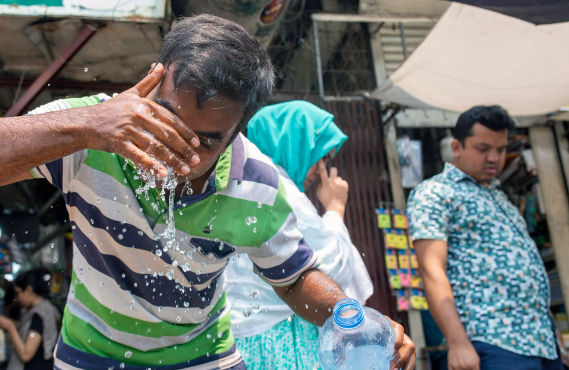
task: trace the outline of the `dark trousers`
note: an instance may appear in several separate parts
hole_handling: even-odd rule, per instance
[[[509,369],[522,370],[564,370],[565,368],[559,355],[556,360],[549,360],[541,357],[525,356],[508,351],[495,346],[480,342],[472,342],[473,345],[480,357],[480,370],[505,370]],[[445,356],[438,364],[438,370],[447,370],[449,365]]]

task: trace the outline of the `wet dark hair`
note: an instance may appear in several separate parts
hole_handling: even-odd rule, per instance
[[[274,70],[269,56],[259,41],[243,27],[231,21],[211,15],[204,14],[181,19],[171,32],[166,35],[157,62],[162,63],[166,69],[170,66],[174,68],[173,76],[175,88],[188,87],[197,93],[197,107],[201,108],[206,101],[221,95],[243,103],[244,118],[240,124],[235,135],[244,130],[249,120],[259,108],[270,99],[274,82]]]
[[[38,269],[29,270],[19,274],[15,279],[14,284],[23,290],[27,289],[27,286],[31,286],[34,293],[45,298],[48,298],[50,293],[51,275],[49,271],[45,268],[36,268]]]
[[[464,147],[466,138],[473,135],[472,128],[476,123],[478,123],[496,132],[505,130],[512,131],[515,127],[515,123],[506,110],[499,106],[495,105],[493,106],[476,106],[461,114],[459,117],[453,133],[454,138],[460,141]]]

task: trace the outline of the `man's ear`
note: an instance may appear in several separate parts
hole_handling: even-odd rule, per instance
[[[463,145],[459,140],[455,139],[451,142],[451,148],[453,152],[455,159],[460,157],[460,154],[463,148]]]

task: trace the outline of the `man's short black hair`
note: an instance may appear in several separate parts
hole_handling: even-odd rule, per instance
[[[453,133],[454,138],[460,141],[464,147],[464,145],[466,138],[473,135],[472,128],[476,123],[478,123],[496,132],[505,130],[512,131],[515,127],[515,123],[506,110],[499,106],[495,105],[493,106],[476,106],[461,114],[459,117]]]
[[[206,101],[220,95],[243,102],[244,118],[235,135],[246,127],[250,117],[270,99],[274,82],[274,70],[269,56],[259,41],[243,27],[231,21],[211,15],[199,15],[181,19],[171,32],[166,35],[157,62],[162,63],[166,69],[170,67],[174,68],[173,77],[176,90],[186,86],[197,94],[197,107],[201,108]]]

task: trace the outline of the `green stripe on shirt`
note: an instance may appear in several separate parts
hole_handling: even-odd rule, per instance
[[[103,357],[115,359],[129,365],[138,366],[154,366],[175,365],[213,354],[228,351],[234,345],[234,339],[230,330],[230,315],[226,315],[219,320],[217,325],[209,328],[193,340],[183,344],[146,351],[141,351],[112,340],[104,336],[90,324],[75,316],[66,308],[63,320],[64,324],[61,331],[62,339],[66,344],[84,352],[93,354]],[[133,353],[129,359],[125,355],[127,350]],[[217,336],[221,331],[222,337]],[[74,328],[70,332],[68,328]]]

